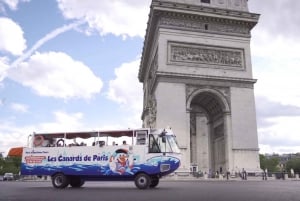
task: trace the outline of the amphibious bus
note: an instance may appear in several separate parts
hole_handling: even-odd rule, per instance
[[[176,138],[171,129],[157,129],[144,128],[140,129],[113,130],[103,131],[66,132],[50,133],[34,133],[28,136],[28,147],[23,148],[21,171],[21,175],[51,176],[53,188],[64,188],[70,185],[72,187],[81,187],[87,181],[117,181],[132,180],[139,189],[153,188],[157,186],[160,178],[173,172],[180,166],[180,151],[177,144]]]

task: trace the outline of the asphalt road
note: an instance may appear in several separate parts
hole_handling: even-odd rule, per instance
[[[195,180],[191,181],[161,181],[156,189],[138,190],[132,182],[86,182],[84,186],[78,189],[74,188],[57,189],[53,188],[51,183],[46,181],[38,182],[23,182],[19,181],[5,182],[0,182],[0,200],[7,201],[95,201],[159,201],[161,200],[166,201],[170,200],[175,201],[258,201],[300,201],[300,181],[284,181],[280,180],[274,181],[204,181]]]

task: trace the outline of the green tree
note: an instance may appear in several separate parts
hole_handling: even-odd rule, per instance
[[[300,173],[300,160],[298,157],[297,159],[293,159],[289,160],[286,164],[286,170],[289,171],[292,169],[290,168],[294,169],[294,172]]]
[[[265,170],[266,169],[270,172],[274,172],[279,171],[279,166],[278,168],[279,162],[279,158],[274,158],[276,157],[270,158],[269,159],[264,156],[264,155],[261,154],[259,155],[260,159],[260,167]]]
[[[18,174],[20,171],[21,161],[21,157],[7,157],[5,158],[0,158],[0,174],[2,175],[7,172],[12,172],[10,173]]]
[[[4,158],[0,158],[0,175],[3,175],[4,173],[3,169],[5,166],[5,159]]]

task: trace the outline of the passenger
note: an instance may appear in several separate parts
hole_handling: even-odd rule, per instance
[[[83,142],[82,142],[77,146],[85,146],[87,145]]]
[[[101,147],[105,146],[105,141],[99,141],[99,146]]]

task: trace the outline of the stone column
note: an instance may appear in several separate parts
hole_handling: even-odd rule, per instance
[[[202,113],[198,113],[196,116],[196,136],[197,144],[196,142],[197,152],[197,163],[200,170],[204,172],[208,172],[209,170],[209,160],[210,156],[209,149],[209,139],[207,124],[207,120],[206,116]]]
[[[198,156],[198,149],[197,151],[198,146],[197,132],[197,117],[196,113],[192,113],[190,116],[190,145],[191,161],[192,165],[197,164],[198,160],[196,159],[198,159],[197,154]]]
[[[180,150],[182,154],[181,163],[180,171],[190,171],[190,167],[191,163],[190,158],[190,117],[191,109],[189,108],[187,108],[186,113],[186,118],[185,116],[186,122],[185,121],[186,125],[185,135],[186,141],[185,139],[184,143],[180,142],[178,142],[180,147]]]
[[[212,123],[209,121],[207,124],[208,131],[209,135],[208,138],[208,142],[209,158],[209,169],[214,170],[215,170],[215,162],[214,153],[213,136],[213,132]]]
[[[233,171],[234,169],[233,153],[232,146],[232,137],[231,132],[232,134],[231,121],[231,114],[227,112],[225,112],[224,115],[224,129],[225,147],[225,152],[226,168],[226,172],[229,168],[229,171]]]

